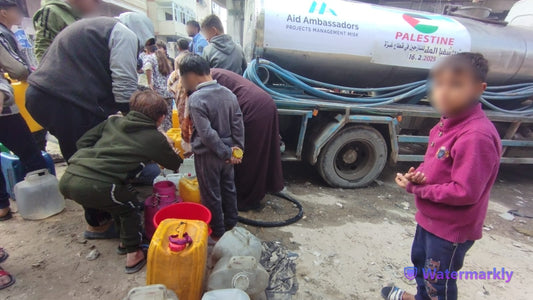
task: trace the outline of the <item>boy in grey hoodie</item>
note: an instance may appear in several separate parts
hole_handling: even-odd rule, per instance
[[[213,231],[212,238],[216,240],[237,224],[237,198],[234,180],[234,164],[242,163],[242,156],[233,154],[244,148],[244,128],[242,114],[236,96],[228,89],[220,85],[211,77],[208,63],[198,55],[188,55],[180,62],[180,73],[183,86],[190,91],[194,91],[188,100],[189,109],[193,125],[193,133],[191,139],[192,150],[195,156],[195,164],[202,202],[212,213],[211,227]]]
[[[221,20],[215,15],[210,15],[204,19],[201,26],[203,34],[209,42],[209,45],[203,49],[202,57],[208,61],[211,68],[219,68],[228,70],[236,73],[242,75],[247,67],[247,63],[242,48],[234,42],[230,36],[224,33],[224,29]]]

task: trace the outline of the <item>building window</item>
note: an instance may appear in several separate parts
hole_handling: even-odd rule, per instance
[[[178,22],[182,24],[186,24],[190,20],[196,19],[196,13],[191,9],[172,2],[172,6],[159,6],[158,9],[159,10],[158,17],[161,21],[171,21]]]
[[[190,20],[196,19],[195,18],[195,12],[192,10],[186,7],[184,7],[180,5],[175,5],[175,11],[176,21],[185,24]]]

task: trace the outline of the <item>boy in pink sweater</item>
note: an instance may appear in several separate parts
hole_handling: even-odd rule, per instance
[[[486,81],[488,62],[480,53],[460,53],[446,58],[431,71],[432,84],[431,99],[433,105],[442,115],[441,121],[430,131],[428,146],[423,162],[417,169],[411,168],[406,174],[397,173],[396,183],[410,193],[414,194],[417,211],[415,217],[418,224],[412,247],[411,258],[414,268],[410,268],[412,277],[416,278],[417,288],[417,295],[410,294],[395,286],[382,288],[382,296],[389,300],[457,300],[456,272],[461,269],[466,252],[470,249],[474,242],[482,237],[482,227],[487,211],[490,191],[497,176],[502,148],[499,135],[491,121],[487,118],[478,101],[487,86]]]

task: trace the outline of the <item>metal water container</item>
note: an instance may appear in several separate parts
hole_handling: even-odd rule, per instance
[[[428,71],[441,57],[460,52],[481,52],[490,62],[489,83],[498,85],[533,81],[533,27],[497,24],[470,19],[340,0],[319,1],[307,0],[251,0],[246,2],[245,15],[244,47],[248,58],[261,57],[272,61],[291,71],[314,79],[332,83],[363,87],[379,87],[427,79]]]

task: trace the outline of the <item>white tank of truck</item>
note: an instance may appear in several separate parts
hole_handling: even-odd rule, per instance
[[[314,79],[330,83],[364,87],[377,87],[416,81],[427,78],[428,71],[441,57],[460,52],[470,51],[482,53],[490,62],[489,84],[500,85],[533,81],[533,29],[526,21],[508,23],[476,20],[464,17],[448,16],[341,0],[247,0],[245,12],[244,47],[249,58],[261,57],[270,60],[291,71]],[[531,12],[521,11],[517,14],[523,15]]]

